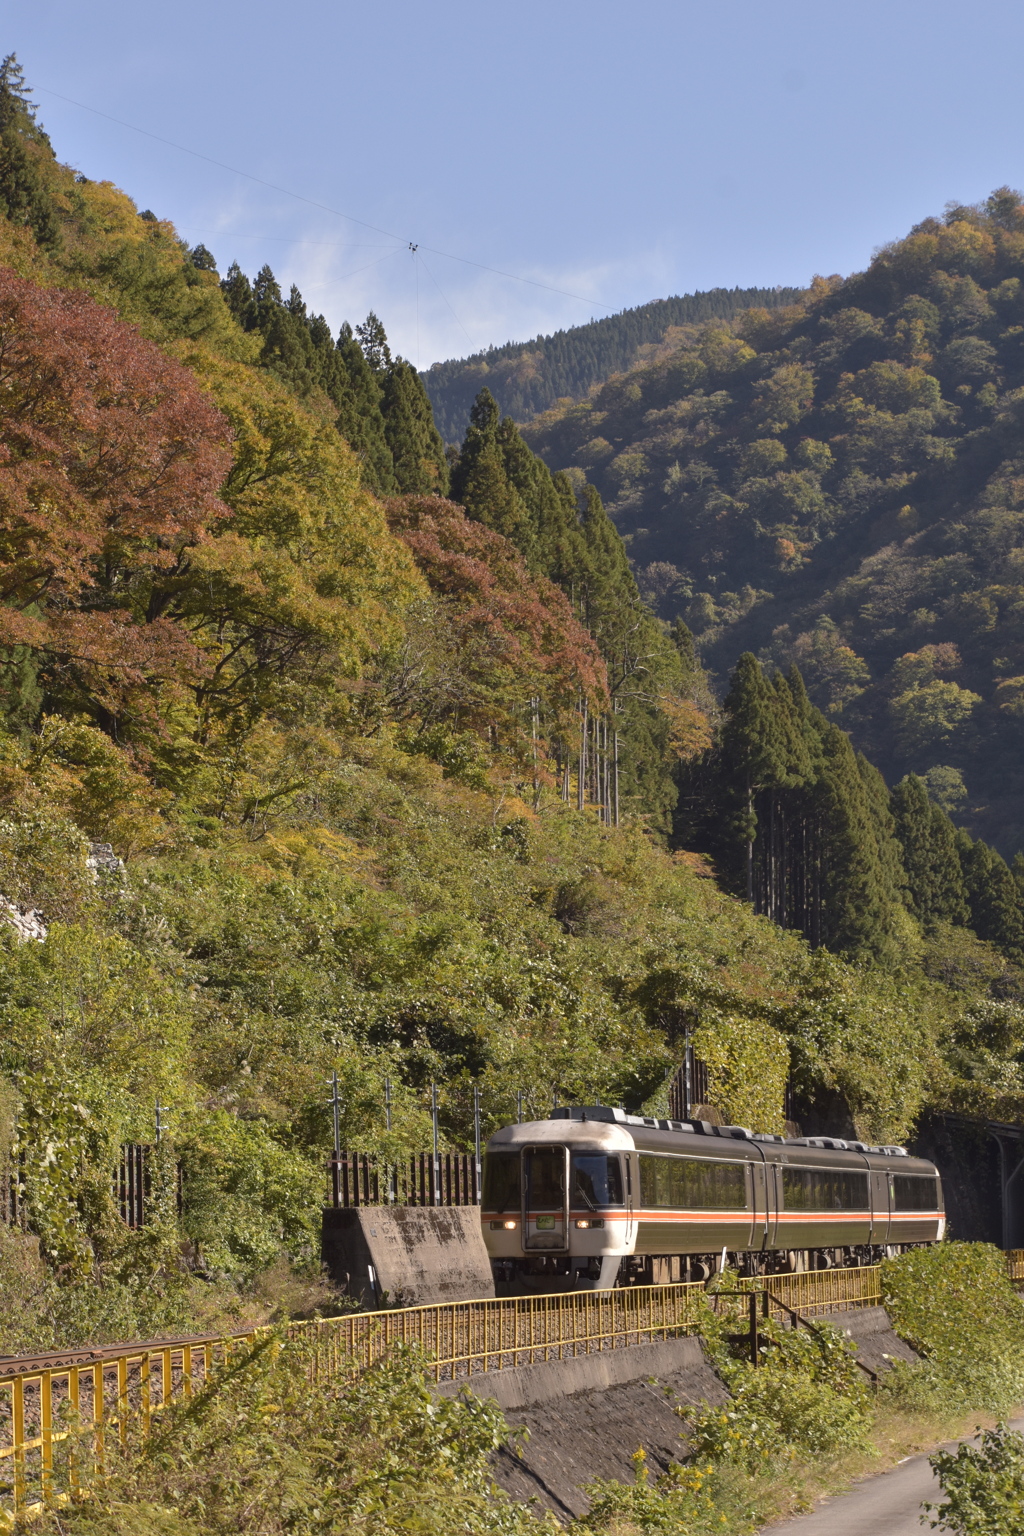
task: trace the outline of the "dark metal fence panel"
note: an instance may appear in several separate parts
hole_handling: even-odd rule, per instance
[[[26,1214],[23,1196],[21,1177],[21,1158],[6,1167],[0,1163],[0,1222],[11,1227],[24,1228],[26,1223]]]
[[[668,1094],[669,1118],[681,1121],[695,1117],[698,1110],[706,1108],[710,1098],[708,1066],[696,1056],[690,1047],[689,1052],[689,1061],[680,1065],[670,1082]]]
[[[148,1144],[129,1143],[122,1146],[119,1161],[112,1176],[112,1193],[122,1221],[132,1230],[140,1230],[154,1220],[153,1158],[154,1148]],[[174,1165],[174,1194],[177,1213],[181,1214],[183,1206],[183,1175],[181,1163]]]
[[[139,1230],[145,1225],[151,1195],[150,1148],[147,1144],[132,1144],[122,1145],[120,1158],[112,1179],[112,1194],[117,1205],[121,1219],[130,1229]]]
[[[390,1163],[376,1154],[345,1150],[329,1158],[329,1201],[336,1209],[393,1204],[420,1206],[467,1206],[479,1203],[479,1189],[475,1156],[471,1153],[450,1152],[434,1154],[430,1152],[415,1153],[398,1163]]]

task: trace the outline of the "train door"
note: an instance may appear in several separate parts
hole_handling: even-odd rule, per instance
[[[889,1176],[886,1170],[872,1169],[869,1175],[872,1213],[871,1234],[870,1241],[873,1245],[884,1246],[889,1242],[891,1207],[890,1202],[891,1193]]]
[[[751,1232],[748,1245],[755,1252],[763,1249],[766,1232],[766,1172],[762,1164],[748,1163],[747,1174],[751,1195]]]
[[[755,1217],[752,1241],[755,1247],[770,1250],[777,1246],[778,1219],[780,1199],[778,1183],[778,1167],[766,1159],[761,1165],[750,1164],[755,1188]]]
[[[522,1215],[523,1247],[526,1252],[566,1252],[568,1248],[569,1215],[568,1202],[568,1147],[543,1145],[523,1148]]]
[[[632,1153],[627,1152],[623,1157],[625,1176],[625,1194],[626,1216],[624,1245],[629,1253],[634,1251],[637,1232],[635,1210],[635,1202],[639,1195],[639,1189],[634,1196],[634,1161]]]

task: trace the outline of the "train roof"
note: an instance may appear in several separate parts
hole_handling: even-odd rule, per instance
[[[721,1126],[702,1120],[683,1121],[632,1115],[620,1108],[601,1105],[579,1106],[554,1107],[549,1120],[605,1124],[653,1131],[672,1132],[685,1136],[717,1137],[732,1141],[769,1143],[779,1146],[809,1148],[866,1153],[895,1158],[907,1158],[911,1155],[903,1146],[885,1145],[871,1145],[858,1141],[826,1136],[787,1138],[766,1133],[756,1133],[743,1126]]]

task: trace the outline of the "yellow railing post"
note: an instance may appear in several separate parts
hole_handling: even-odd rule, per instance
[[[97,1364],[92,1367],[93,1383],[93,1442],[96,1467],[101,1473],[104,1469],[105,1451],[104,1373],[102,1364]]]
[[[18,1513],[26,1501],[27,1491],[25,1437],[24,1379],[18,1377],[13,1384],[12,1414],[13,1454],[14,1471],[13,1482],[13,1494],[14,1512]]]
[[[50,1501],[53,1491],[53,1431],[52,1408],[52,1373],[45,1369],[39,1377],[40,1391],[40,1447],[41,1475],[40,1480],[41,1496],[45,1504]]]
[[[128,1423],[127,1419],[128,1411],[127,1360],[124,1356],[117,1358],[116,1367],[117,1392],[118,1432],[119,1441],[123,1448],[127,1443],[128,1433]]]
[[[70,1432],[73,1437],[70,1442],[68,1460],[68,1472],[69,1492],[73,1495],[79,1491],[77,1438],[80,1433],[80,1390],[79,1367],[72,1365],[68,1373],[68,1411],[70,1418]]]

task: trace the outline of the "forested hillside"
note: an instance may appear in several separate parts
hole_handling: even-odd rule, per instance
[[[660,1105],[687,1028],[708,1068],[711,1110],[728,1119],[781,1131],[787,1081],[804,1122],[899,1141],[927,1105],[1017,1117],[1024,1109],[1024,943],[1014,879],[984,845],[960,840],[916,778],[888,797],[878,775],[800,689],[745,660],[720,708],[682,624],[670,629],[641,600],[621,541],[596,491],[548,469],[482,390],[459,454],[445,457],[420,383],[373,316],[336,337],[265,269],[250,281],[106,184],[86,181],[58,163],[10,58],[0,69],[0,975],[0,1191],[13,1176],[39,1261],[0,1224],[0,1349],[143,1335],[272,1310],[282,1273],[313,1282],[331,1128],[325,1080],[338,1073],[345,1142],[395,1155],[427,1144],[430,1083],[438,1084],[445,1143],[465,1147],[476,1084],[487,1129],[511,1119],[518,1091],[537,1115],[557,1099]],[[152,1142],[158,1104],[165,1133],[154,1159],[154,1224],[132,1233],[119,1222],[110,1176],[122,1142]]]
[[[446,441],[460,442],[465,434],[473,401],[481,388],[488,387],[501,411],[523,424],[564,398],[579,399],[612,374],[631,368],[639,359],[679,345],[692,328],[713,321],[731,321],[740,311],[754,306],[770,308],[793,303],[800,297],[799,290],[779,287],[771,289],[718,289],[654,301],[592,322],[523,343],[510,342],[464,358],[434,364],[421,375],[432,404],[437,425]]]
[[[528,428],[529,443],[554,467],[574,469],[597,484],[626,540],[643,589],[666,618],[684,614],[705,659],[723,677],[748,647],[780,664],[798,663],[813,701],[846,729],[892,783],[909,770],[927,777],[941,802],[1010,858],[1024,843],[1024,655],[1021,651],[1021,417],[1024,377],[1020,340],[1024,270],[1024,211],[1018,194],[1002,188],[981,207],[952,207],[877,254],[866,273],[817,281],[805,303],[774,311],[751,311],[730,326],[709,327],[670,356],[611,380],[588,401],[560,407]]]

